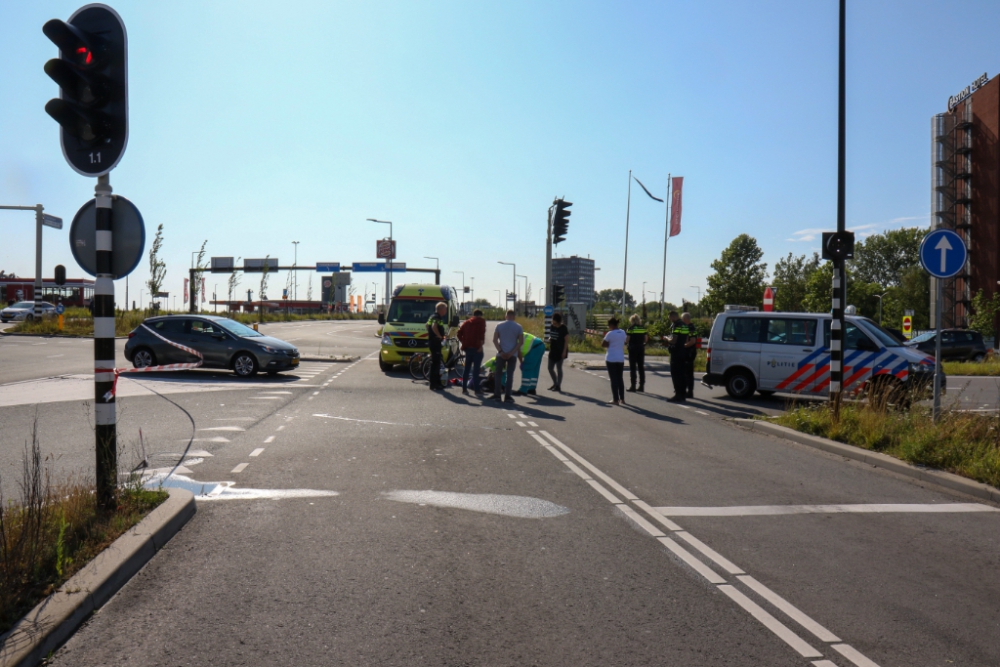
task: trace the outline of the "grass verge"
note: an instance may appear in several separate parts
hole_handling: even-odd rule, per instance
[[[1000,376],[1000,360],[995,357],[989,360],[981,362],[943,362],[943,370],[947,376]]]
[[[826,404],[796,407],[769,421],[803,432],[890,455],[905,461],[947,471],[1000,488],[1000,413],[992,414],[944,412],[937,423],[933,422],[929,409],[918,407],[906,411],[887,408],[875,402],[842,404],[838,420]]]
[[[46,335],[60,335],[93,337],[93,318],[86,308],[67,308],[64,314],[64,328],[59,330],[57,317],[49,317],[29,322],[20,322],[8,331],[15,333],[28,333]],[[375,314],[324,314],[302,315],[278,313],[264,313],[263,322],[307,321],[312,320],[375,320]],[[143,322],[146,318],[157,315],[182,314],[186,313],[162,311],[136,310],[134,311],[117,311],[116,316],[115,336],[126,336]],[[210,311],[205,311],[199,314],[225,316],[248,325],[261,322],[261,315],[257,313],[214,313]]]
[[[143,489],[137,482],[126,483],[118,491],[118,506],[113,513],[103,513],[97,507],[92,485],[72,482],[51,484],[44,468],[37,437],[37,422],[30,443],[26,443],[19,500],[4,498],[2,480],[0,478],[0,634],[4,633],[25,614],[167,498],[167,492]]]

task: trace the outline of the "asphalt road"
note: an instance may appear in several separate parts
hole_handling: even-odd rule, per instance
[[[358,354],[356,363],[307,363],[295,374],[246,382],[209,370],[122,381],[119,432],[150,469],[198,492],[198,515],[52,658],[53,665],[834,665],[997,665],[1000,661],[999,511],[994,507],[778,439],[742,431],[724,418],[782,408],[782,400],[736,403],[701,386],[686,408],[666,402],[670,379],[654,374],[626,407],[609,407],[610,385],[601,371],[568,370],[563,395],[544,392],[505,407],[450,391],[435,394],[405,374],[378,371],[373,322],[269,324],[265,331],[299,344],[304,353]],[[89,349],[53,340],[46,347],[0,337],[1,475],[16,472],[21,445],[37,409],[42,445],[58,474],[91,475],[93,443],[84,408],[87,377],[56,377],[53,364],[85,376]],[[18,358],[23,377],[16,385],[7,383],[8,360]]]

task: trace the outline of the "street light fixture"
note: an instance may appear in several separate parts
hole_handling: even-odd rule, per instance
[[[689,286],[692,288],[697,290],[698,296],[698,301],[700,304],[701,298],[701,290],[700,286]]]
[[[390,290],[392,271],[392,258],[387,258],[386,294],[384,304],[385,308],[388,309],[388,305],[391,297]],[[390,233],[389,238],[391,248],[393,244],[393,225],[392,221],[387,221],[370,218],[366,220],[369,221],[381,224],[388,224],[390,227]]]
[[[516,308],[516,278],[517,276],[516,271],[516,267],[515,263],[509,262],[498,261],[499,264],[504,265],[508,265],[512,266],[513,282],[513,291],[515,310]]]
[[[888,291],[880,295],[871,295],[874,297],[879,299],[879,325],[882,326],[882,303],[883,297],[889,293]]]

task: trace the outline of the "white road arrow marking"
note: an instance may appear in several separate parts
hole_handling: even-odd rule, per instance
[[[935,246],[934,250],[940,250],[941,254],[940,273],[945,274],[947,271],[947,252],[953,249],[946,235],[942,235],[940,239]]]

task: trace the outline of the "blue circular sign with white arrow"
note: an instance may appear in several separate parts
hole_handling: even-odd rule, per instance
[[[950,278],[961,272],[966,263],[968,254],[965,243],[960,235],[950,229],[937,229],[927,234],[920,245],[920,260],[923,267],[929,274],[937,278]]]
[[[555,310],[553,306],[551,305],[546,305],[544,308],[544,314],[546,317],[550,317],[554,314]]]

